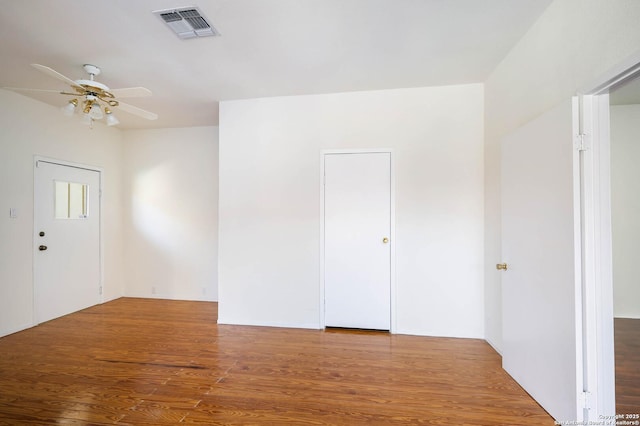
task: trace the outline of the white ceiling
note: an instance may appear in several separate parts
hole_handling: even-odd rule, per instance
[[[73,79],[86,78],[81,66],[88,62],[103,68],[97,80],[113,88],[145,86],[153,92],[153,97],[125,100],[129,103],[159,114],[158,121],[149,121],[116,111],[123,128],[150,128],[218,125],[218,101],[234,99],[442,85],[482,82],[552,0],[189,0],[185,3],[180,0],[22,0],[1,2],[0,11],[0,86],[51,89],[65,89],[64,84],[30,67],[31,62],[46,65]],[[152,11],[183,6],[197,6],[222,36],[180,41]],[[53,94],[30,96],[53,105],[63,105],[68,98]]]

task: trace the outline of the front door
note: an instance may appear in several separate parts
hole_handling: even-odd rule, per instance
[[[35,323],[40,323],[100,303],[100,171],[69,166],[38,160],[35,168],[34,209],[34,284]]]
[[[324,232],[325,326],[390,330],[391,240],[391,153],[378,153],[360,153],[328,154],[324,156]]]
[[[574,147],[572,126],[573,108],[571,102],[565,102],[507,136],[502,142],[502,260],[508,265],[502,276],[503,332],[503,368],[558,421],[580,420],[583,412],[578,406],[578,393],[581,388],[582,372],[577,361],[581,355],[581,307],[579,273],[580,244],[578,222],[579,215],[578,154]]]

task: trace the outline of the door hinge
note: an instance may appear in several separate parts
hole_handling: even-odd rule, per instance
[[[579,396],[580,403],[582,407],[583,408],[589,410],[593,409],[595,407],[594,394],[588,391],[582,391]]]
[[[586,151],[590,149],[591,147],[591,136],[583,133],[581,133],[574,136],[574,141],[575,149],[579,151]]]

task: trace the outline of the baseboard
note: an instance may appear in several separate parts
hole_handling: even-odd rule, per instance
[[[502,355],[502,353],[498,346],[493,342],[489,339],[484,338],[486,339],[485,340],[501,357]]]
[[[134,298],[159,299],[164,300],[189,301],[217,302],[218,300],[212,298],[200,297],[191,297],[187,295],[178,295],[156,294],[139,294],[126,294],[121,297]]]
[[[281,322],[259,321],[250,321],[244,320],[232,319],[225,317],[221,317],[219,312],[219,315],[217,323],[223,325],[233,325],[250,326],[267,327],[286,328],[309,329],[318,330],[320,328],[317,323],[312,324],[308,323],[289,323]]]
[[[26,324],[13,328],[6,329],[0,330],[0,338],[3,337],[34,327],[37,324],[31,323],[30,324]]]

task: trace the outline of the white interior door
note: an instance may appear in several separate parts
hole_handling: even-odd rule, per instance
[[[573,143],[572,102],[565,102],[546,114],[530,122],[505,138],[502,143],[502,239],[503,260],[509,266],[502,277],[503,313],[503,368],[558,421],[576,420],[582,416],[582,410],[578,408],[578,389],[582,390],[581,349],[581,302],[579,276],[579,210],[578,175],[579,159]]]
[[[391,236],[391,164],[390,153],[356,153],[352,154],[327,154],[324,158],[325,188],[324,196],[325,326],[388,330],[390,326]]]
[[[100,172],[86,169],[61,165],[39,160],[35,167],[34,214],[34,288],[35,318],[37,324],[96,304],[100,302]]]

